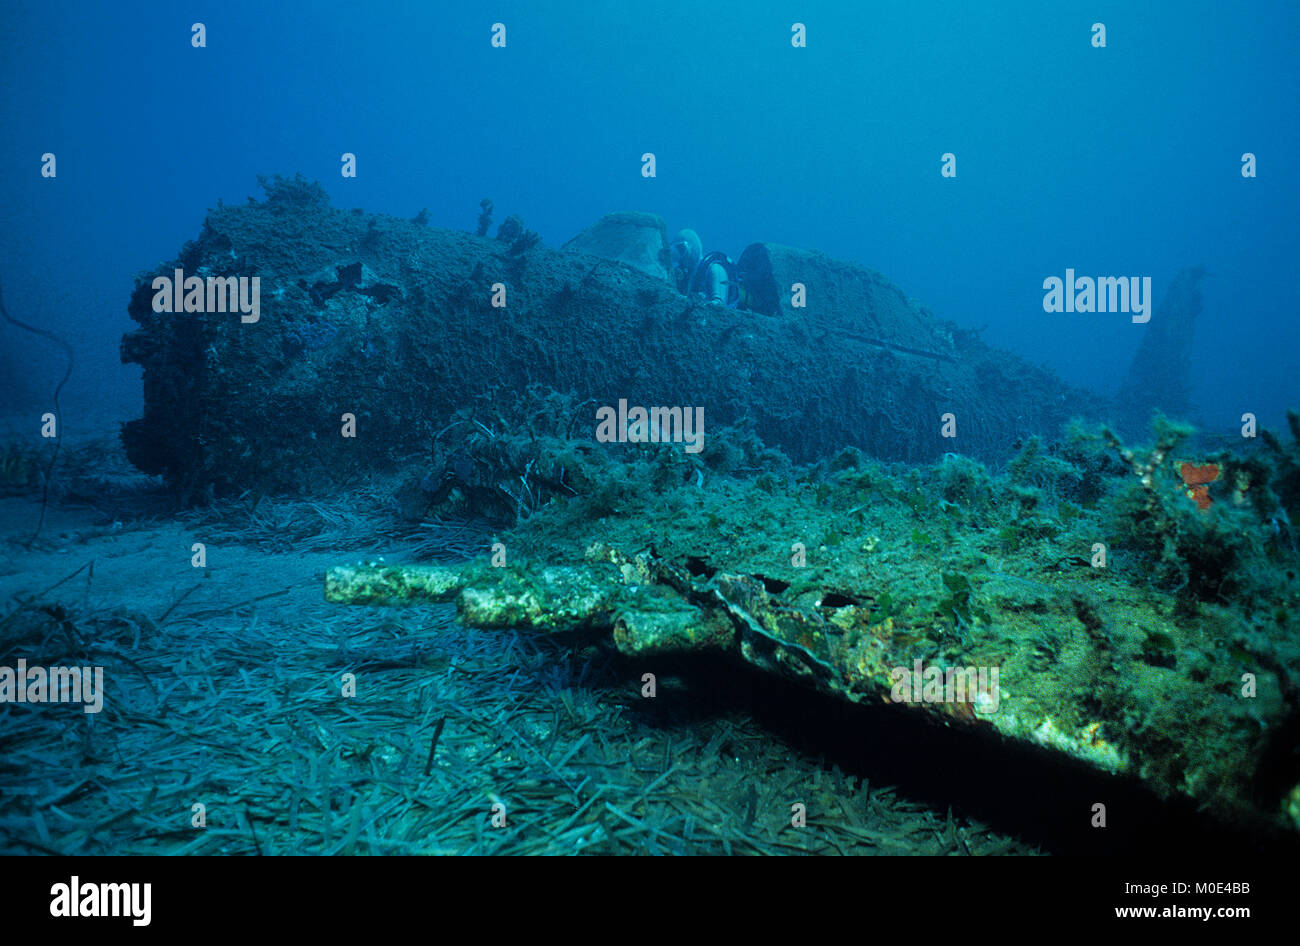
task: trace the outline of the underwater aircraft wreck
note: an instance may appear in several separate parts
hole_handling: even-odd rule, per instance
[[[331,206],[318,185],[281,179],[268,183],[266,200],[211,210],[198,237],[157,271],[141,275],[128,310],[140,327],[122,339],[122,360],[143,366],[144,417],[125,426],[124,441],[134,464],[195,495],[259,489],[306,489],[348,471],[397,465],[424,454],[454,411],[501,391],[539,384],[600,404],[699,405],[714,429],[746,419],[759,437],[803,461],[851,445],[880,458],[922,462],[952,451],[1000,460],[1028,433],[1054,430],[1073,415],[1098,415],[1102,401],[936,317],[877,272],[809,251],[757,243],[740,258],[758,312],[695,304],[673,289],[645,240],[660,241],[663,223],[650,215],[620,215],[559,251],[540,246],[535,234],[515,227],[499,240]],[[212,280],[254,277],[260,280],[259,319],[252,324],[234,299],[223,311],[203,312]],[[171,311],[177,271],[196,287],[181,312]],[[805,285],[807,307],[790,306],[788,285]],[[354,416],[357,438],[339,436],[345,413]],[[946,414],[953,415],[956,439],[940,436]],[[593,254],[614,245],[620,260]]]
[[[633,514],[598,517],[579,507],[531,516],[478,561],[456,565],[357,563],[335,567],[325,576],[326,599],[348,604],[408,606],[454,600],[462,623],[490,631],[517,628],[605,635],[622,654],[648,665],[664,654],[716,653],[853,703],[901,705],[991,744],[1003,739],[1145,786],[1163,798],[1184,797],[1229,823],[1264,832],[1300,828],[1300,787],[1294,759],[1298,704],[1295,558],[1274,547],[1251,561],[1252,585],[1224,595],[1206,559],[1247,554],[1227,536],[1256,515],[1240,508],[1212,525],[1175,475],[1163,475],[1107,513],[1069,503],[1071,523],[1053,522],[1026,484],[1073,473],[1030,456],[1002,483],[982,476],[960,459],[941,464],[932,489],[903,490],[878,467],[849,454],[825,480],[783,483],[762,476],[698,490],[640,497]],[[1149,585],[1126,568],[1109,568],[1092,539],[1108,513],[1140,518],[1145,503],[1152,518],[1116,540],[1116,555],[1148,525],[1168,548],[1151,556],[1172,570],[1169,578]],[[1126,483],[1132,471],[1112,470],[1106,478]]]
[[[123,338],[122,358],[144,367],[145,414],[122,431],[130,460],[191,498],[332,489],[376,473],[409,473],[392,499],[414,516],[475,514],[501,525],[483,559],[459,565],[342,564],[325,578],[329,600],[363,605],[455,600],[466,626],[603,633],[629,657],[712,650],[857,704],[902,703],[980,738],[1006,740],[1192,801],[1230,822],[1286,831],[1300,824],[1300,633],[1300,570],[1290,523],[1300,512],[1300,416],[1292,416],[1291,443],[1269,432],[1246,451],[1192,449],[1190,428],[1160,419],[1146,448],[1105,395],[1084,391],[932,314],[877,272],[815,252],[759,242],[739,258],[753,308],[731,309],[690,301],[667,282],[664,223],[650,214],[614,214],[555,251],[517,223],[491,238],[330,206],[322,189],[301,179],[268,181],[266,200],[214,209],[177,258],[140,277],[128,310],[140,327]],[[644,437],[599,438],[598,417],[626,404],[700,408],[701,450]],[[1168,373],[1183,333],[1166,333],[1138,352],[1125,391],[1187,393]],[[259,319],[206,306],[208,279],[260,278]],[[194,281],[194,297],[159,312],[154,281],[180,272]],[[1198,271],[1187,271],[1169,292],[1184,315],[1196,315]],[[804,286],[807,306],[792,305],[791,284]]]

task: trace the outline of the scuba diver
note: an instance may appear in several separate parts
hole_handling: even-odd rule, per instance
[[[703,297],[706,302],[721,304],[731,308],[740,307],[745,296],[735,264],[723,253],[715,251],[703,256],[701,241],[697,233],[689,228],[679,231],[671,246],[671,257],[674,280],[680,292],[692,297]]]

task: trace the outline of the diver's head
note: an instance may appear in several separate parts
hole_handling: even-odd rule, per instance
[[[681,229],[671,245],[671,258],[673,269],[690,272],[699,262],[702,256],[702,244],[698,235],[692,229]]]

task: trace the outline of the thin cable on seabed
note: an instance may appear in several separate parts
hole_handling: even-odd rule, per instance
[[[63,349],[67,357],[67,366],[63,377],[55,388],[53,398],[56,422],[56,439],[55,448],[45,471],[42,493],[42,501],[40,518],[35,531],[26,544],[29,548],[35,542],[43,528],[46,516],[52,472],[60,451],[63,428],[63,421],[58,397],[73,371],[74,353],[69,343],[50,331],[32,326],[12,317],[4,306],[2,290],[0,290],[0,316],[7,322],[18,328],[52,341]]]

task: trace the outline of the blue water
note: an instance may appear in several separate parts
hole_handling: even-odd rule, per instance
[[[79,362],[64,406],[134,416],[139,404],[139,369],[117,363],[132,275],[173,256],[200,228],[205,208],[259,194],[256,175],[300,172],[323,183],[336,204],[409,217],[427,206],[433,225],[473,230],[481,197],[494,199],[497,222],[516,212],[553,247],[612,209],[650,210],[734,256],[758,239],[814,248],[879,269],[936,312],[1103,394],[1116,391],[1143,330],[1121,314],[1044,314],[1042,280],[1074,267],[1081,275],[1151,275],[1157,302],[1179,268],[1203,262],[1209,270],[1195,344],[1195,398],[1204,422],[1232,430],[1244,410],[1277,427],[1285,407],[1300,405],[1296,287],[1300,198],[1295,37],[1300,34],[1300,5],[1293,3],[955,3],[495,3],[488,12],[464,12],[465,4],[227,2],[196,7],[165,3],[5,3],[0,12],[0,277],[11,313],[70,336]],[[27,381],[0,377],[0,399],[24,384],[43,392],[61,373],[56,351],[4,327],[0,343],[19,347]],[[359,177],[339,175],[341,153],[357,154]],[[806,23],[808,48],[791,48],[791,23]],[[40,177],[40,155],[57,154],[57,179]],[[190,24],[206,23],[207,48],[190,47]],[[1256,153],[1259,177],[1241,177],[1241,153]],[[957,179],[939,176],[944,151],[957,155]],[[657,155],[657,178],[640,176],[642,153]],[[491,48],[491,24],[506,24],[506,48]],[[1107,48],[1092,48],[1090,26],[1105,23]]]

